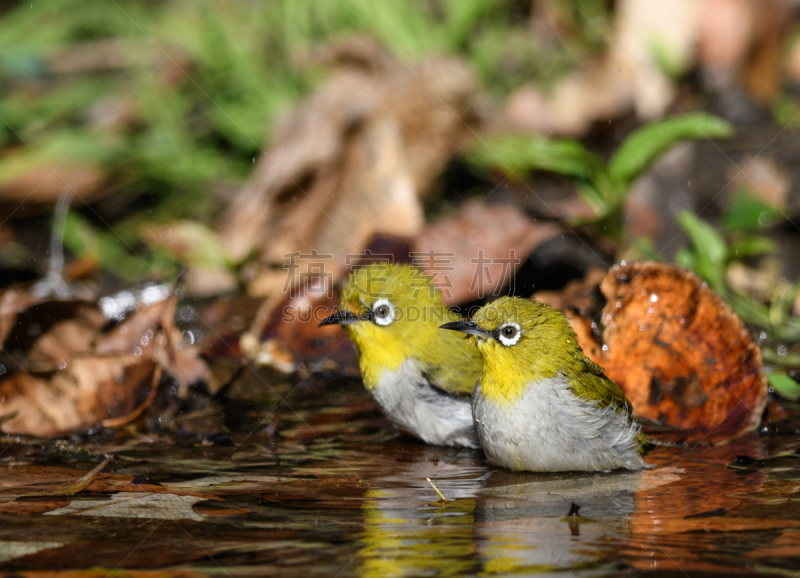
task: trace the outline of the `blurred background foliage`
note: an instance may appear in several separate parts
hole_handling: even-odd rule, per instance
[[[506,0],[462,0],[450,3],[413,0],[401,2],[373,2],[369,0],[276,0],[268,2],[222,2],[207,0],[168,2],[121,2],[56,0],[16,4],[0,20],[0,70],[7,94],[0,101],[0,144],[4,152],[0,165],[0,185],[40,164],[59,167],[88,164],[108,174],[115,192],[130,199],[146,196],[157,220],[183,215],[209,221],[220,204],[213,187],[246,178],[276,119],[319,83],[320,71],[297,62],[313,46],[344,33],[362,32],[375,35],[398,58],[414,61],[434,52],[463,54],[489,90],[503,95],[527,80],[550,82],[591,51],[603,48],[595,24],[606,21],[605,1],[587,0],[563,6],[564,16],[577,32],[566,45],[539,45],[533,41],[520,13],[523,3]],[[136,227],[120,227],[125,233]]]
[[[330,74],[309,55],[328,42],[354,35],[372,36],[396,60],[414,64],[435,55],[457,55],[467,64],[494,111],[531,101],[529,87],[537,87],[537,99],[562,98],[569,76],[588,69],[605,78],[621,70],[599,64],[604,56],[636,51],[624,43],[626,30],[636,32],[635,3],[604,0],[456,0],[413,0],[378,2],[372,0],[166,1],[39,0],[4,3],[0,23],[0,191],[5,225],[24,217],[49,226],[53,204],[71,187],[85,204],[67,218],[64,243],[74,255],[88,256],[126,283],[153,276],[170,279],[199,258],[236,272],[241,266],[217,243],[215,231],[220,215],[250,175],[260,153],[271,144],[278,121],[323,84]],[[675,86],[675,100],[654,118],[638,98],[623,96],[567,135],[509,123],[486,121],[484,132],[463,151],[471,185],[526,182],[547,187],[551,176],[567,183],[589,210],[556,216],[589,234],[616,257],[671,258],[697,272],[749,322],[768,330],[770,338],[799,339],[797,285],[778,274],[753,287],[741,281],[771,259],[783,260],[782,273],[795,271],[793,260],[769,234],[792,220],[786,198],[767,199],[744,180],[733,184],[730,200],[710,223],[685,209],[655,205],[686,245],[665,252],[653,235],[633,228],[629,196],[635,181],[675,145],[684,141],[752,137],[754,125],[792,131],[800,117],[796,95],[800,68],[795,57],[799,27],[790,3],[771,0],[760,13],[750,10],[749,36],[731,62],[708,38],[720,43],[736,36],[703,28],[717,23],[714,12],[697,26],[701,40],[680,41],[698,54],[694,58],[660,38],[647,45],[659,74]],[[40,243],[4,234],[0,225],[0,260],[6,268],[28,266],[42,253],[49,230],[42,227]],[[202,254],[164,245],[152,230],[156,224],[170,224],[185,247],[203,246]],[[582,106],[589,108],[604,97],[584,89]],[[613,117],[614,133],[602,132],[597,125]]]

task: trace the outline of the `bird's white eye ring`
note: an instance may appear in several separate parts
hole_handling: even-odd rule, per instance
[[[513,346],[519,341],[521,334],[520,327],[517,323],[512,322],[501,325],[498,329],[497,334],[498,339],[504,346]]]
[[[390,324],[394,321],[394,306],[386,298],[380,298],[372,305],[372,316],[375,323],[382,326],[386,326]]]

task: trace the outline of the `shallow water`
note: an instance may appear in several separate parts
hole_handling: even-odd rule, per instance
[[[0,568],[23,576],[54,569],[73,575],[185,575],[502,575],[607,576],[651,574],[680,576],[735,572],[792,575],[800,565],[800,463],[795,453],[800,442],[793,433],[754,435],[722,447],[693,449],[657,448],[646,459],[656,467],[647,471],[588,474],[519,474],[489,467],[480,451],[429,447],[394,433],[356,382],[339,383],[268,386],[233,412],[209,407],[186,421],[226,422],[232,435],[198,439],[105,432],[79,439],[54,441],[8,438],[0,448]],[[73,496],[45,495],[40,489],[58,487],[95,466],[105,453],[116,457],[87,489]],[[425,478],[430,478],[450,502],[442,503]],[[572,502],[580,507],[579,516],[567,517]],[[279,421],[274,414],[276,399],[282,399]]]

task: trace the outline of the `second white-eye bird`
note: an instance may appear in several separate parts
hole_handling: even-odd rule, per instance
[[[443,304],[439,291],[419,269],[409,265],[380,263],[366,266],[353,272],[341,297],[339,311],[321,322],[319,326],[335,324],[341,325],[357,347],[363,382],[386,416],[402,431],[433,445],[479,447],[471,410],[470,394],[480,374],[481,358],[475,347],[457,334],[438,330],[440,324],[462,319]]]
[[[441,327],[467,333],[477,346],[483,360],[483,369],[473,394],[473,415],[481,444],[490,463],[514,470],[542,472],[569,471],[603,471],[623,468],[635,470],[647,467],[642,457],[645,437],[632,417],[632,407],[618,385],[604,375],[602,368],[585,357],[567,320],[562,313],[544,304],[528,299],[503,297],[481,308],[470,321],[449,322]]]

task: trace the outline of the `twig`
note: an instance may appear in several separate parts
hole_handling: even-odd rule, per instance
[[[94,479],[108,464],[114,457],[110,456],[91,470],[77,480],[55,489],[32,493],[29,495],[52,496],[69,496],[74,495],[86,489]]]
[[[124,416],[106,419],[100,422],[102,426],[111,428],[120,427],[129,423],[137,419],[154,401],[156,397],[162,373],[161,363],[156,363],[155,369],[153,375],[150,392],[146,400],[132,412]]]
[[[430,478],[425,478],[440,498],[441,500],[442,501],[447,503],[453,501],[446,498],[445,497],[431,480]]]

